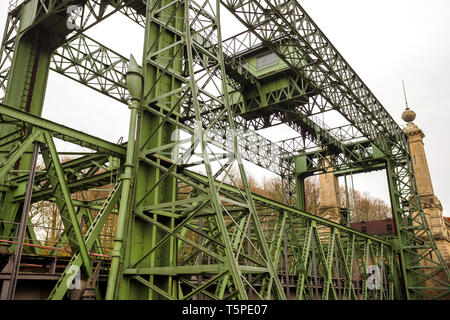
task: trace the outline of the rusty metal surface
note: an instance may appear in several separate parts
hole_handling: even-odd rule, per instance
[[[370,235],[392,234],[396,233],[394,221],[391,219],[385,219],[383,220],[367,221],[363,221],[349,224],[351,228]]]

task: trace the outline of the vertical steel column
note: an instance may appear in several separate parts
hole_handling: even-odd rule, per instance
[[[275,291],[279,299],[284,300],[286,299],[275,265],[272,260],[268,246],[262,230],[256,210],[255,204],[253,200],[252,195],[244,167],[241,154],[239,148],[236,134],[232,135],[233,140],[234,154],[236,158],[242,181],[247,198],[247,203],[249,207],[249,212],[254,222],[254,226],[256,233],[256,237],[261,248],[261,250],[266,260],[268,272],[271,278],[269,283],[273,283]],[[224,57],[222,45],[221,16],[220,12],[221,2],[217,0],[216,3],[216,15],[218,60],[222,74],[226,75],[225,70]],[[227,109],[228,121],[232,132],[236,132],[236,127],[230,105],[230,99],[227,86],[226,81],[222,81],[223,102],[226,109]]]
[[[304,179],[305,178],[298,174],[295,180],[296,182],[296,202],[295,207],[301,210],[305,210],[306,203],[305,192],[305,183]]]
[[[38,142],[34,142],[34,149],[30,169],[23,206],[21,219],[18,236],[16,249],[15,249],[13,266],[11,274],[11,278],[9,286],[8,296],[8,300],[13,300],[15,295],[16,287],[23,247],[25,235],[28,219],[28,213],[30,208],[34,182],[35,174],[35,170],[39,146]]]
[[[199,231],[201,234],[203,231],[203,218],[200,217],[198,221],[198,225]],[[198,255],[198,264],[200,267],[203,263],[203,252],[200,252]],[[203,278],[201,274],[197,275],[197,283],[200,287],[201,286],[203,282]],[[203,237],[204,236],[200,235],[198,237],[198,242],[201,246],[203,242]],[[198,296],[198,300],[203,300],[203,294],[199,294]]]
[[[314,233],[317,232],[316,228],[313,228],[313,232],[311,241],[312,253],[312,260],[313,276],[314,300],[319,300],[320,294],[319,296],[319,291],[318,284],[319,286],[318,279],[318,272],[317,268],[316,257],[315,248],[316,246],[315,241],[316,243],[316,238]]]
[[[107,299],[165,299],[165,296],[122,273],[124,269],[131,267],[148,267],[175,266],[177,247],[173,237],[159,245],[150,255],[144,254],[154,248],[165,235],[160,229],[136,216],[136,208],[173,201],[177,200],[177,182],[175,178],[165,175],[164,171],[138,159],[142,152],[171,143],[172,134],[176,130],[176,126],[148,110],[152,109],[161,112],[168,108],[176,112],[182,107],[176,101],[174,92],[182,86],[182,82],[178,76],[183,74],[183,45],[179,40],[185,24],[184,3],[167,0],[147,0],[145,38],[144,37],[142,72],[143,80],[143,90],[141,104],[137,125],[136,150],[139,154],[134,161],[135,179],[134,193],[132,197],[134,202],[127,217],[126,228],[123,240],[126,244],[122,247],[123,251],[118,273],[117,280],[110,279]],[[178,286],[171,276],[150,275],[147,283],[153,287],[157,287],[175,296],[179,295]],[[168,228],[173,228],[175,224],[174,218],[154,213],[152,219]],[[171,72],[166,72],[165,68],[170,65]],[[158,165],[164,162],[156,158]],[[169,97],[157,99],[165,94]]]
[[[405,298],[408,300],[418,298],[414,295],[411,295],[408,289],[409,283],[413,281],[414,276],[410,273],[408,273],[406,267],[409,263],[411,259],[411,255],[402,247],[408,243],[407,235],[402,227],[405,222],[399,220],[408,218],[403,213],[400,202],[400,195],[398,191],[399,187],[397,185],[395,170],[395,164],[388,160],[387,162],[386,169],[391,205],[395,227],[397,233],[394,242],[394,255],[397,254],[398,259],[394,259],[394,264],[398,264],[403,281],[402,292]]]
[[[114,247],[111,253],[112,257],[107,289],[105,299],[109,300],[114,298],[115,291],[118,277],[120,263],[122,256],[122,249],[125,233],[126,222],[132,203],[129,203],[130,196],[131,184],[133,177],[133,171],[135,167],[135,153],[136,131],[137,126],[138,112],[142,95],[142,77],[135,59],[131,55],[129,67],[127,74],[127,86],[132,96],[132,100],[130,106],[130,117],[127,150],[124,174],[122,175],[123,184],[120,201],[118,219],[116,229],[116,235],[114,241]]]
[[[254,300],[255,298],[255,296],[253,291],[250,287],[248,291],[248,296],[250,300]],[[247,233],[249,240],[251,237],[251,221],[249,221],[247,229]],[[250,255],[252,252],[252,248],[250,242],[248,242],[247,245],[247,251]],[[253,277],[251,273],[248,276],[248,280],[251,284],[253,280]],[[248,262],[248,265],[250,265],[250,262]]]
[[[24,3],[20,10],[19,17],[18,28],[14,46],[14,53],[9,72],[5,95],[3,102],[8,105],[31,114],[41,116],[52,51],[52,44],[55,39],[45,30],[39,29],[32,29],[24,33],[27,28],[32,24],[35,17],[38,5],[38,0],[32,0]],[[13,197],[18,195],[17,193],[24,192],[25,188],[22,186],[14,190],[13,188],[5,192],[3,202],[0,206],[0,220],[12,222],[16,220],[19,208],[19,203],[11,201]],[[0,153],[0,159],[6,156],[20,141],[24,139],[24,132],[16,132],[17,128],[13,125],[2,123],[0,126],[0,136],[9,138],[2,141],[2,145],[1,150],[7,153]],[[14,170],[27,170],[30,165],[32,155],[26,153],[19,158],[15,163],[13,167]],[[12,234],[11,224],[0,225],[0,235],[8,237]]]
[[[288,300],[292,299],[291,298],[290,280],[289,271],[288,251],[287,229],[288,224],[289,222],[284,225],[283,237],[283,241],[284,249],[283,247],[285,269],[286,275],[285,275],[286,295]],[[287,220],[290,221],[290,220],[291,219]]]
[[[336,275],[336,282],[338,290],[338,299],[342,299],[341,290],[340,272],[339,269],[339,260],[338,255],[337,240],[335,239],[332,240],[335,241],[334,250],[335,261]]]

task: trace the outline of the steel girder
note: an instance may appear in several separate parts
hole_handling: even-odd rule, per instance
[[[125,89],[123,74],[126,70],[127,64],[127,59],[83,34],[79,34],[57,49],[52,59],[52,70],[64,75],[122,102],[126,102],[129,98]],[[289,176],[293,166],[286,160],[281,160],[279,164],[274,159],[287,152],[270,141],[253,132],[246,131],[250,129],[260,129],[268,124],[257,119],[250,121],[238,117],[237,122],[244,132],[238,134],[248,138],[239,140],[244,151],[244,158],[256,164],[268,169],[285,177]],[[303,114],[310,115],[306,110],[312,110],[317,103],[317,97],[309,102],[308,107],[302,106],[302,110],[297,110],[290,113],[295,115],[300,123],[295,126],[292,122],[291,126],[303,133],[301,138],[296,140],[305,142],[305,128],[312,128],[307,137],[313,141],[320,141],[322,146],[327,145],[338,145],[338,149],[342,150],[346,147],[338,143],[339,140],[323,130],[311,119],[299,115]],[[237,36],[226,40],[227,54],[232,54],[242,49],[241,39]],[[280,112],[271,116],[270,123],[275,121],[286,122],[284,113]],[[214,138],[225,144],[228,140],[220,138],[228,134],[221,128],[216,128],[221,131],[216,133]],[[126,15],[143,26],[142,9],[140,14]],[[234,65],[239,61],[239,57],[227,58],[228,62]],[[255,142],[260,146],[255,152],[262,153],[265,149],[270,151],[263,154],[253,154]],[[205,41],[203,37],[197,35],[196,39],[201,43]],[[208,50],[215,50],[215,45],[209,44]],[[316,136],[318,131],[324,132]],[[234,47],[234,51],[228,48]],[[186,120],[190,120],[187,115]]]
[[[72,254],[79,254],[85,271],[89,276],[91,271],[89,255],[84,240],[77,213],[73,204],[66,177],[63,168],[60,163],[51,132],[37,128],[33,128],[26,139],[27,142],[32,141],[39,144],[46,168],[45,170],[47,174],[52,194],[59,208],[60,215],[64,225],[64,233],[69,243]],[[11,199],[9,207],[4,207],[2,211],[2,225],[0,229],[2,233],[2,238],[14,237],[14,232],[18,230],[12,230],[12,224],[7,223],[15,221],[14,199]],[[17,196],[23,194],[23,188],[24,182],[17,184],[16,188],[11,188],[11,193]],[[20,144],[22,147],[12,152],[23,155],[26,149],[25,144]],[[3,163],[3,168],[10,166],[8,161]],[[15,158],[7,157],[8,160]],[[37,182],[38,186],[41,183]]]
[[[36,175],[32,202],[44,200],[49,200],[57,204],[60,217],[64,226],[64,231],[60,236],[60,240],[52,246],[64,248],[66,245],[72,255],[72,259],[61,279],[51,294],[50,298],[62,298],[75,275],[80,268],[87,278],[91,277],[91,249],[103,251],[100,242],[100,234],[104,226],[116,204],[121,185],[119,180],[109,195],[98,208],[98,214],[93,219],[88,202],[74,201],[71,196],[74,192],[87,190],[94,186],[103,186],[113,183],[117,180],[119,171],[113,167],[111,169],[112,160],[108,153],[114,153],[118,150],[116,144],[110,145],[105,142],[104,146],[112,147],[112,149],[103,149],[107,154],[93,154],[61,164],[53,140],[53,132],[60,133],[58,137],[71,141],[75,131],[79,143],[87,137],[86,143],[90,138],[86,134],[67,128],[56,130],[54,125],[50,125],[40,117],[40,126],[35,126],[33,122],[29,122],[29,113],[21,119],[21,112],[16,110],[20,115],[13,114],[21,120],[14,124],[28,130],[23,142],[16,143],[19,147],[12,150],[11,154],[6,156],[2,164],[3,180],[10,180],[9,191],[12,196],[9,207],[4,207],[2,213],[2,223],[0,227],[1,237],[7,239],[14,239],[15,235],[14,220],[15,209],[23,200],[23,188],[27,174],[14,176],[14,172],[8,170],[18,157],[22,156],[27,150],[27,144],[34,142],[39,143],[45,166],[44,170]],[[82,229],[83,219],[86,226],[84,232]],[[3,112],[2,116],[5,121],[8,117]],[[2,111],[8,107],[2,105]],[[119,150],[119,157],[123,156]],[[36,240],[35,236],[29,240]]]
[[[24,132],[23,137],[13,144],[9,154],[4,157],[0,165],[0,179],[5,182],[9,187],[16,188],[26,182],[27,175],[18,174],[11,170],[18,159],[24,155],[34,141],[39,141],[52,144],[49,139],[54,137],[82,146],[91,148],[95,151],[100,151],[104,154],[96,154],[85,156],[84,158],[71,161],[62,165],[60,169],[66,171],[67,182],[72,190],[78,191],[94,186],[103,185],[111,180],[111,176],[116,174],[113,169],[108,168],[107,163],[112,161],[111,155],[122,157],[126,150],[120,146],[60,125],[15,109],[2,104],[0,107],[0,116],[3,123],[16,126],[20,131]],[[37,173],[35,180],[36,186],[32,198],[35,201],[44,200],[54,196],[56,194],[51,190],[55,186],[49,180],[47,175],[43,173]],[[12,203],[23,201],[23,195],[17,194],[11,199]],[[43,131],[47,135],[45,139],[39,138]],[[48,156],[43,159],[51,161]],[[107,171],[102,174],[101,171]],[[52,157],[54,160],[55,153]]]
[[[56,50],[52,60],[51,68],[55,71],[122,102],[128,101],[129,97],[125,89],[123,74],[127,68],[128,60],[88,37],[81,34]],[[262,128],[256,120],[252,121],[239,118],[236,123],[240,129],[239,136],[243,138],[239,142],[245,159],[257,165],[270,170],[285,177],[291,175],[293,170],[292,161],[285,158],[293,151],[279,146],[250,130]],[[305,108],[301,114],[299,109],[292,113],[297,119],[295,123],[291,119],[288,123],[302,133],[302,137],[295,139],[296,150],[305,148],[298,145],[305,141],[306,134],[310,141],[320,142],[322,147],[327,147],[327,153],[332,156],[339,156],[342,152],[341,161],[349,164],[357,158],[353,152],[354,146],[347,147],[339,141],[346,140],[355,140],[355,137],[348,138],[345,133],[353,128],[340,128],[323,130],[317,123],[321,123],[316,119],[312,120],[302,114],[308,114]],[[218,146],[225,146],[225,150],[232,150],[230,142],[226,139],[227,135],[226,128],[220,127],[214,127],[218,129],[210,136],[217,141]],[[274,114],[271,121],[287,122],[285,113]],[[310,105],[317,104],[317,99],[312,99]],[[220,112],[219,105],[213,112]],[[189,117],[182,117],[189,124]],[[232,62],[236,59],[228,59]]]
[[[207,35],[216,35],[220,38],[219,6],[213,8],[206,2],[199,4],[188,1],[177,1],[170,3],[159,1],[148,1],[143,66],[142,113],[138,136],[140,157],[134,162],[136,184],[129,212],[123,212],[124,216],[119,214],[119,223],[128,219],[128,231],[123,254],[121,244],[125,239],[122,234],[116,234],[117,246],[113,257],[106,298],[168,298],[186,294],[180,287],[181,281],[171,275],[145,274],[142,270],[140,278],[130,276],[126,269],[139,264],[139,269],[156,268],[169,268],[180,274],[184,264],[179,261],[175,239],[184,240],[172,233],[169,229],[178,223],[175,217],[156,211],[146,212],[145,208],[177,200],[177,191],[173,187],[176,180],[168,174],[193,153],[198,146],[201,151],[203,164],[208,178],[208,188],[196,190],[209,197],[193,208],[195,213],[203,208],[211,212],[210,220],[217,224],[214,237],[220,237],[223,247],[213,246],[204,252],[220,266],[218,273],[213,279],[218,282],[216,292],[220,296],[231,294],[246,300],[248,289],[253,286],[245,281],[243,269],[249,259],[253,260],[249,268],[266,282],[270,282],[265,296],[281,299],[285,297],[261,228],[238,149],[237,138],[233,136],[233,157],[224,163],[216,162],[221,166],[219,172],[234,180],[228,173],[233,163],[237,164],[245,190],[237,200],[222,197],[214,183],[218,173],[212,174],[211,159],[217,156],[211,149],[206,133],[216,121],[224,115],[228,116],[228,126],[233,132],[235,126],[227,98],[218,96],[225,87],[219,76],[225,80],[225,69],[220,45],[216,55],[209,54],[207,59],[193,59],[193,52],[205,50],[192,41],[194,34],[189,26],[196,25]],[[194,138],[191,144],[181,156],[175,155],[175,161],[165,173],[164,164],[171,160],[165,155],[178,145],[180,141],[167,145],[163,144],[178,125],[169,123],[169,118],[178,122],[177,116],[172,114],[184,109],[193,109],[195,113]],[[209,100],[214,100],[226,108],[213,120],[203,116]],[[243,249],[236,246],[239,238],[257,248],[257,256],[242,258]],[[238,206],[243,215],[233,217],[233,211],[228,211],[226,205],[230,203]],[[249,238],[238,230],[249,225],[256,239]],[[191,223],[198,219],[190,213],[184,220]],[[129,245],[140,239],[144,243],[140,248]],[[156,246],[164,237],[164,232],[169,234],[168,241]],[[124,257],[120,272],[117,263],[122,253]],[[167,114],[163,117],[154,115],[151,109]],[[209,60],[216,61],[216,68],[209,68]],[[187,61],[186,65],[181,64],[183,59]],[[229,234],[229,228],[235,231]]]
[[[25,112],[13,108],[4,104],[0,104],[0,109],[1,123],[15,126],[19,129],[25,131],[30,128],[41,128],[50,131],[56,138],[84,147],[103,153],[115,156],[121,155],[122,157],[127,150],[121,146],[73,129]]]
[[[424,264],[428,262],[421,249],[425,245],[425,252],[435,256],[432,265],[437,269],[434,274],[442,272],[450,278],[450,272],[436,246],[419,201],[409,150],[408,140],[405,134],[362,81],[302,8],[297,1],[288,0],[266,1],[229,1],[223,0],[223,4],[262,44],[273,51],[293,70],[304,76],[319,91],[320,95],[329,106],[336,110],[366,137],[371,141],[394,163],[396,170],[390,170],[396,181],[396,192],[391,192],[394,216],[398,224],[398,234],[401,243],[400,254],[405,280],[405,293],[408,298],[425,297],[415,288],[421,288],[430,277]],[[440,285],[434,287],[437,296],[445,295],[450,292],[439,281],[435,280]],[[309,56],[313,63],[305,64],[298,57],[299,50]],[[275,46],[273,39],[281,39],[285,46]]]
[[[91,224],[84,236],[84,240],[87,250],[91,250],[97,240],[98,242],[98,237],[111,212],[118,201],[123,182],[118,181],[107,198],[102,205],[95,219]],[[83,261],[80,253],[74,253],[64,272],[53,289],[48,298],[50,300],[59,300],[63,299],[76,274],[75,270],[81,268]]]
[[[393,259],[391,244],[375,237],[369,238],[365,235],[340,225],[283,204],[278,203],[260,196],[253,196],[256,203],[266,237],[268,238],[274,261],[280,275],[284,275],[288,289],[290,282],[295,290],[286,289],[286,296],[291,295],[297,299],[394,299],[395,270],[391,261],[390,266],[387,262]],[[365,282],[368,278],[367,269],[368,264],[367,253],[373,243],[375,251],[371,252],[373,258],[384,260],[378,265],[383,266],[384,288],[380,291],[367,292]],[[216,181],[217,186],[221,185],[223,192],[230,196],[229,192],[237,192],[238,188]],[[206,183],[207,179],[203,176],[192,172],[186,172],[187,176]],[[316,294],[310,294],[313,290]]]
[[[9,31],[4,40],[9,40],[10,36],[15,35],[14,46],[15,50],[13,56],[8,55],[4,56],[2,50],[2,68],[3,66],[3,56],[14,71],[9,74],[4,102],[11,104],[18,110],[34,115],[40,115],[43,106],[44,94],[43,90],[34,90],[38,87],[45,87],[48,73],[48,66],[52,50],[52,40],[44,30],[33,30],[26,34],[18,35],[28,27],[34,13],[33,2],[24,4],[20,12],[20,18],[13,21],[17,25],[10,24],[12,20],[8,22],[7,28]],[[5,175],[9,169],[13,169],[15,175],[23,170],[29,170],[32,159],[30,153],[25,153],[26,149],[31,149],[30,141],[36,138],[37,132],[32,129],[27,132],[18,128],[13,122],[5,121],[0,127],[2,139],[2,163],[6,169],[1,172]],[[12,202],[13,197],[23,193],[26,181],[16,188],[10,189],[6,188],[2,194],[2,209],[0,214],[3,222],[2,231],[3,235],[9,236],[9,231],[15,226],[14,222],[18,218],[17,214],[21,204]],[[3,45],[2,49],[8,50],[11,43]],[[27,207],[29,203],[23,205]]]
[[[401,195],[405,195],[404,199],[405,198],[411,194],[411,190],[404,187],[405,186],[405,181],[412,181],[410,180],[414,178],[411,175],[411,169],[409,169],[410,171],[406,170],[405,172],[402,172],[401,168],[397,168],[397,170],[398,171],[392,170],[395,171],[394,178],[393,177],[394,181],[398,176],[399,178],[394,182],[398,183],[394,185],[401,185],[402,190]],[[156,115],[162,116],[160,117],[165,119],[163,120],[169,122],[170,122],[176,125],[177,123],[180,127],[184,124],[178,122],[177,120],[171,119],[167,118],[167,111],[171,114],[175,114],[174,112],[169,110],[164,110],[161,106],[157,106],[161,108],[161,110],[159,111],[151,110],[147,109],[147,111],[149,111]],[[321,105],[315,107],[322,108],[320,111],[331,110],[330,97],[325,96],[325,99],[324,98],[323,99],[324,95],[322,94],[319,96],[322,101],[326,102],[322,105]],[[162,293],[164,293],[160,291],[160,288],[156,287],[150,282],[149,282],[141,277],[137,276],[136,279],[142,283],[146,286],[152,288],[152,290],[156,290],[156,292]],[[334,235],[330,238],[334,239],[332,241],[328,241],[328,243],[327,247],[329,252],[331,252],[337,245],[335,246],[336,233],[329,231]],[[157,153],[153,148],[153,151],[146,154],[146,157],[154,157],[161,158],[156,154],[161,153],[159,149]],[[330,259],[332,258],[323,258],[325,259],[321,259],[326,263],[326,268],[323,270],[329,270],[330,268]],[[399,157],[400,160],[396,163],[398,164],[398,163],[402,164],[403,158],[401,158],[403,150],[398,151],[398,147],[393,148],[395,152],[399,152],[400,156]],[[319,72],[317,70],[321,68],[315,69],[317,66],[313,67],[315,66],[309,65],[311,66],[307,66],[307,68],[314,68],[308,70],[311,71],[311,75],[315,72]],[[365,125],[362,120],[361,122],[362,123],[361,127],[364,129],[373,129],[373,127],[372,127],[366,123]],[[213,97],[209,96],[210,100],[205,99],[204,101],[209,103],[213,102],[217,100],[217,97]],[[426,220],[424,225],[422,222],[421,227],[423,232],[427,233],[427,231]],[[289,4],[285,3],[288,4],[284,7],[292,6],[293,5],[297,10],[298,12],[298,7],[296,6],[299,4],[289,2]],[[214,116],[213,116],[209,119],[204,121],[210,121],[207,123],[214,123],[214,121],[218,122]],[[205,51],[204,48],[199,47],[195,47],[195,44],[193,47],[195,52],[196,51]],[[232,237],[231,242],[234,243],[234,238],[235,240],[236,241],[240,241],[235,239],[238,239],[243,236],[241,236],[237,235]],[[320,83],[319,80],[321,81],[324,80],[324,79],[316,75],[316,76],[312,77]],[[208,111],[206,112],[210,112],[212,110],[207,110],[206,107],[206,102],[203,106],[200,102],[198,107],[204,108]],[[421,283],[424,281],[419,279],[417,283],[417,284],[414,285],[419,289]],[[283,223],[284,218],[281,218],[276,221],[281,220],[279,228],[284,224],[286,224],[286,222]],[[414,218],[418,221],[421,219],[420,215],[420,211],[419,209],[419,214]],[[239,219],[243,224],[247,223],[244,218]],[[413,242],[415,242],[419,241],[418,237],[413,237]],[[199,287],[192,291],[199,292],[199,290],[203,290],[203,288],[199,289]],[[377,146],[384,145],[378,141],[376,141]],[[165,72],[169,74],[171,73],[165,67],[164,72]],[[369,140],[373,140],[373,136],[368,136]],[[326,257],[332,256],[332,254],[328,252]],[[433,243],[431,243],[430,250],[433,250]],[[253,7],[253,10],[254,8],[256,13],[257,11],[258,7]],[[279,253],[277,254],[280,254],[280,249],[279,251],[278,249],[274,251]],[[342,104],[341,105],[341,106],[346,107],[346,103]],[[223,70],[226,70],[226,66],[223,66]],[[360,118],[354,118],[358,120],[356,121],[360,120],[362,119]],[[311,237],[307,239],[313,239],[314,237],[315,236]],[[60,12],[64,7],[60,7]],[[102,15],[98,15],[97,17],[103,17]],[[135,20],[138,16],[140,15],[135,15]],[[385,143],[390,146],[390,142]],[[311,241],[313,240],[306,240],[306,242]],[[289,56],[288,56],[285,51],[286,56],[289,58]],[[202,94],[206,94],[205,92],[201,92]],[[201,115],[207,117],[203,113]],[[163,231],[164,229],[161,225],[160,227],[161,227]],[[250,14],[254,11],[249,11]],[[167,26],[166,27],[166,29],[170,29]],[[414,286],[411,286],[413,289],[414,291]],[[261,6],[261,4],[258,4],[258,6]],[[171,76],[176,76],[172,74],[171,74]],[[361,132],[365,132],[362,129]],[[386,137],[382,137],[381,140]],[[162,170],[164,169],[160,168],[158,169]],[[314,230],[313,232],[310,234],[314,234]],[[171,32],[175,30],[170,30]],[[334,102],[334,104],[336,100],[333,100]],[[328,80],[328,79],[325,78],[325,80]],[[318,112],[316,111],[311,111],[314,112]],[[409,184],[407,183],[406,183],[407,186]],[[366,246],[369,248],[369,245]],[[187,280],[183,280],[185,281],[184,284]],[[304,110],[301,112],[305,112]],[[406,193],[409,191],[410,193]],[[236,226],[239,224],[235,224]],[[368,252],[367,250],[364,252]],[[439,259],[439,255],[438,253],[438,257]],[[325,256],[321,256],[322,258]],[[366,135],[366,133],[363,134]],[[242,207],[241,210],[243,210]],[[365,255],[368,256],[368,254]],[[69,2],[64,2],[67,3]],[[247,271],[249,270],[248,268]]]
[[[58,73],[75,80],[95,90],[108,95],[110,97],[124,103],[128,103],[130,98],[125,86],[125,80],[124,75],[128,68],[128,59],[109,49],[92,39],[82,34],[76,37],[55,50],[52,60],[51,68]]]
[[[38,27],[52,33],[54,40],[55,48],[77,36],[116,13],[121,12],[129,17],[135,17],[134,19],[138,21],[142,16],[142,10],[146,11],[141,0],[51,0],[46,2],[35,0],[27,0],[19,3],[11,10],[9,11],[2,40],[2,45],[0,49],[0,101],[2,100],[8,79],[8,73],[11,67],[13,52],[19,35],[28,34],[30,30],[34,30]],[[27,26],[19,31],[19,20],[23,20],[22,13],[25,6],[32,7],[33,14],[27,17]],[[71,5],[75,5],[82,9],[75,15],[67,10]],[[75,19],[72,21],[74,26],[70,31],[67,25],[68,18],[72,15]]]
[[[0,51],[0,101],[2,101],[6,92],[6,88],[10,66],[12,62],[14,50],[15,38],[16,37],[19,25],[19,17],[9,14],[8,14],[3,35],[2,40]]]
[[[65,76],[89,87],[121,102],[126,103],[130,99],[125,87],[125,80],[122,75],[128,69],[128,59],[112,51],[96,41],[82,34],[78,37],[73,39],[56,50],[52,60],[51,69]],[[276,159],[285,151],[274,143],[240,125],[239,128],[239,136],[243,138],[239,141],[244,158],[249,161],[264,168],[276,173],[280,172],[280,164]],[[231,144],[227,136],[226,128],[215,126],[215,131],[208,134],[209,135],[216,145],[229,152],[233,149]],[[189,134],[193,134],[193,130],[188,127],[188,121],[185,128]],[[184,119],[184,115],[178,114],[181,119]],[[216,114],[220,112],[220,109],[214,111]],[[259,145],[259,148],[254,148],[255,145]]]
[[[286,248],[282,248],[282,225],[273,224],[280,212],[284,212],[285,219],[295,219],[302,226],[309,223],[317,225],[322,231],[336,229],[335,236],[335,241],[339,241],[336,234],[344,235],[341,237],[353,239],[359,245],[352,256],[348,255],[349,249],[345,246],[346,254],[327,251],[331,244],[329,239],[322,238],[322,242],[326,243],[325,249],[327,259],[323,259],[324,255],[319,256],[320,250],[311,248],[310,257],[307,263],[308,267],[307,280],[311,282],[310,287],[316,292],[322,291],[322,283],[312,283],[319,279],[325,279],[330,291],[335,293],[338,298],[343,298],[349,295],[350,299],[361,298],[371,299],[376,298],[393,299],[392,291],[384,290],[382,296],[370,295],[374,293],[380,295],[380,291],[364,294],[364,282],[367,277],[367,273],[361,261],[364,257],[364,249],[372,242],[380,246],[386,246],[385,253],[385,259],[389,258],[390,243],[368,236],[350,229],[259,196],[254,196],[265,235],[269,242],[275,265],[281,274],[287,266],[293,286],[298,276],[296,269],[298,258],[293,250],[302,250],[302,244],[310,239],[300,237],[301,229],[297,225],[284,223],[296,240],[295,244],[286,243]],[[197,265],[189,270],[187,262],[184,267],[177,269],[144,269],[134,268],[123,271],[128,275],[133,276],[136,280],[149,285],[148,281],[144,278],[147,274],[168,275],[176,274],[182,283],[192,289],[182,298],[191,298],[201,293],[213,298],[218,298],[213,294],[201,290],[207,286],[216,286],[219,275],[213,280],[208,278],[219,269],[213,265],[206,269]],[[193,257],[198,256],[211,241],[223,246],[216,231],[212,239],[205,221],[202,227],[192,218],[189,225],[185,218],[179,226],[175,226],[170,234],[181,240],[180,248],[190,253],[184,259],[191,263],[196,261]],[[208,201],[208,197],[196,195],[193,199],[145,207],[137,211],[143,218],[147,219],[143,213],[154,211],[161,215],[181,217],[184,210],[191,211],[195,206],[195,202]],[[76,266],[81,267],[80,254],[75,254],[68,267],[49,298],[56,299],[62,298],[67,290],[67,285],[75,275]],[[99,214],[89,230],[84,237],[88,251],[92,246],[93,232],[98,233],[99,225],[95,222],[106,217],[102,212],[110,211],[112,203],[117,201],[118,189],[118,184],[102,206]],[[208,186],[207,180],[204,176],[183,170],[181,173],[171,172],[174,176],[192,186],[203,189],[204,194],[208,192]],[[71,161],[64,164],[67,173],[74,172],[68,168],[77,168],[81,171],[96,162],[96,168],[100,167],[95,159],[104,156],[95,154]],[[235,199],[235,205],[227,206],[228,211],[236,210],[237,203],[241,196],[241,191],[235,187],[217,181],[216,185],[222,189],[221,194],[231,202]],[[206,244],[196,245],[186,237],[186,231],[182,232],[182,226],[206,239]],[[243,268],[243,272],[247,275],[254,287],[259,288],[262,284],[259,278],[251,278],[258,269]],[[202,206],[202,212],[198,211],[199,219],[205,219],[214,213]],[[202,281],[207,282],[200,289],[196,283],[199,270],[204,274]],[[167,298],[174,298],[158,288],[149,284],[152,288]],[[346,270],[346,263],[353,268],[358,268],[358,273]],[[392,269],[385,269],[385,277],[391,277]],[[258,291],[257,295],[253,290],[248,293],[256,298],[262,294]],[[306,287],[299,286],[296,292],[305,292]],[[317,298],[305,295],[298,293],[300,298]],[[193,252],[189,245],[190,243],[199,251]],[[317,261],[313,263],[312,255],[317,256]],[[241,207],[238,212],[246,211],[246,207]],[[379,252],[373,256],[379,257],[384,256]],[[168,167],[159,166],[167,172]],[[327,269],[323,269],[322,264],[327,264]],[[329,261],[333,261],[331,271]],[[205,254],[212,254],[210,249]],[[144,161],[152,162],[144,157]],[[213,223],[209,228],[215,228]],[[321,295],[326,299],[326,293]],[[157,225],[168,232],[169,230]],[[167,237],[160,241],[167,241]]]

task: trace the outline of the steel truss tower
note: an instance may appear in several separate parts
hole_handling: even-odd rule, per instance
[[[45,255],[31,222],[26,223],[29,205],[43,200],[55,203],[64,229],[49,255],[65,250],[70,252],[70,260],[48,298],[63,299],[79,269],[86,289],[90,283],[97,299],[439,299],[449,295],[449,271],[437,249],[418,197],[407,137],[362,81],[311,19],[297,1],[111,0],[27,0],[12,2],[3,36],[0,57],[0,152],[1,205],[0,218],[0,242],[11,244],[9,251],[14,253],[11,280],[3,283],[2,298],[13,298],[24,235],[36,255]],[[386,169],[396,232],[393,237],[371,236],[305,212],[304,178],[329,168],[339,175]],[[41,118],[48,75],[50,69],[127,105],[130,109],[129,137],[126,143],[115,144]],[[86,35],[86,31],[114,14],[123,14],[142,27],[145,33],[142,64],[122,56]],[[278,174],[283,180],[284,204],[251,193],[243,162],[249,162]],[[298,137],[276,143],[262,137],[256,130],[286,124],[298,132]],[[91,150],[63,163],[55,143],[56,138]],[[222,37],[221,11],[227,10],[245,31],[226,39]],[[82,201],[74,197],[74,193],[111,185],[108,195],[102,200]],[[116,226],[113,250],[102,248],[101,238],[111,218]],[[346,124],[332,129],[317,118],[321,114],[338,114]],[[106,291],[93,284],[99,273],[99,260],[106,266],[108,279]],[[379,283],[371,290],[366,284],[372,277],[370,265],[377,268]],[[44,169],[34,172],[35,162],[38,152],[44,161]],[[190,167],[201,167],[203,175]]]

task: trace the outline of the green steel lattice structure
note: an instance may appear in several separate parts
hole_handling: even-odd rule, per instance
[[[55,203],[64,227],[56,246],[69,250],[71,259],[48,298],[63,300],[75,275],[73,269],[82,268],[82,279],[91,279],[95,273],[91,254],[105,254],[100,241],[111,216],[115,219],[114,247],[109,249],[107,290],[95,289],[96,299],[435,299],[448,297],[450,272],[437,248],[419,201],[407,137],[297,1],[83,0],[30,0],[14,2],[8,14],[0,55],[0,169],[1,189],[0,234],[3,241],[17,240],[19,213],[24,204],[33,147],[37,142],[45,167],[36,173],[30,202],[49,201]],[[355,173],[386,169],[397,234],[388,238],[370,236],[305,212],[303,184],[307,176],[324,171],[331,167],[337,172]],[[48,76],[50,69],[130,107],[129,137],[126,143],[115,144],[41,118]],[[124,57],[86,35],[86,31],[114,14],[123,14],[144,29],[144,47],[142,64]],[[249,162],[278,174],[283,182],[284,204],[251,193],[243,162]],[[276,142],[263,138],[257,130],[281,124],[287,125],[299,133],[297,138]],[[56,138],[90,150],[62,163],[55,145]],[[221,11],[227,10],[244,31],[225,39],[222,35]],[[112,185],[106,198],[89,202],[76,200],[73,193]],[[366,284],[369,265],[379,266],[381,280],[379,290],[369,290]],[[316,116],[324,113],[338,114],[347,124],[331,129]],[[69,6],[80,8],[80,14],[75,21],[80,28],[68,29]],[[31,242],[38,243],[34,228],[30,225],[26,232]],[[201,167],[205,175],[194,172],[191,167]],[[238,168],[238,174],[231,174],[232,168]],[[267,65],[261,67],[263,55]]]

